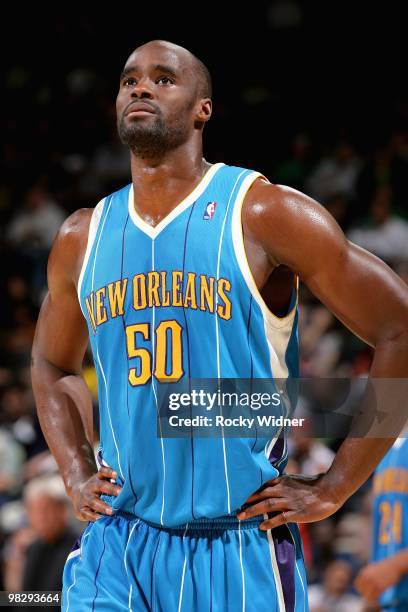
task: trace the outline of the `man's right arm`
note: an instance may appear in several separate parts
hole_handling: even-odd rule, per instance
[[[47,268],[48,290],[40,311],[32,349],[31,370],[33,390],[42,431],[58,465],[68,493],[72,500],[77,518],[94,521],[104,514],[111,514],[111,508],[99,498],[102,493],[117,495],[121,489],[108,481],[117,476],[108,466],[97,470],[89,429],[89,392],[82,377],[82,364],[88,341],[87,326],[80,307],[76,289],[77,281],[86,246],[92,209],[81,209],[72,214],[63,224],[52,246]]]

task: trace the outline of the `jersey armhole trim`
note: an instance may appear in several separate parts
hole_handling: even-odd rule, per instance
[[[107,198],[103,198],[96,206],[92,214],[89,226],[87,244],[83,261],[81,268],[80,274],[78,280],[77,290],[78,298],[82,310],[81,299],[81,290],[83,278],[85,273],[91,252],[96,236],[104,205]]]
[[[232,237],[235,254],[239,268],[250,292],[260,308],[269,325],[275,328],[280,329],[292,323],[297,310],[299,295],[299,276],[295,273],[295,284],[296,296],[292,307],[288,313],[282,317],[280,317],[271,312],[258,289],[250,268],[245,249],[242,224],[242,208],[245,197],[249,189],[256,179],[261,178],[267,179],[261,173],[255,172],[251,172],[243,181],[238,192],[234,205],[232,217]]]

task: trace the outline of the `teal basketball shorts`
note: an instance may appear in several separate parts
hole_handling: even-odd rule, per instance
[[[273,530],[261,531],[258,525],[265,519],[258,517],[241,522],[233,516],[199,520],[172,528],[164,528],[119,511],[112,517],[104,517],[88,525],[66,561],[63,578],[62,611],[71,612],[161,611],[166,612],[221,612],[254,611],[304,612],[308,610],[306,581],[300,535],[296,524],[284,525]]]

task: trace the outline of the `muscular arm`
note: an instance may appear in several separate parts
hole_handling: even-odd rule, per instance
[[[48,281],[48,291],[41,308],[37,324],[32,350],[31,374],[38,415],[44,435],[58,465],[68,493],[73,500],[77,516],[85,520],[96,520],[95,510],[106,513],[108,506],[96,498],[88,505],[78,499],[78,488],[96,476],[97,470],[92,446],[91,399],[81,374],[83,359],[88,341],[87,325],[81,311],[76,291],[76,282],[86,245],[91,209],[82,209],[69,217],[62,226],[54,242],[49,258],[47,271]],[[106,488],[110,490],[112,486],[106,482]]]
[[[314,200],[293,189],[269,184],[259,179],[249,192],[243,210],[243,220],[244,230],[251,240],[258,242],[275,266],[284,264],[299,275],[301,279],[318,298],[354,333],[376,349],[370,373],[372,378],[408,378],[408,288],[398,276],[383,262],[375,256],[347,240],[339,226],[330,214]],[[336,503],[341,505],[367,479],[393,442],[394,438],[359,439],[350,437],[343,442],[329,471],[320,481],[319,487],[327,487],[336,496]]]

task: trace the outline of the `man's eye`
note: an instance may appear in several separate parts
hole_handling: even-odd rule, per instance
[[[134,85],[136,83],[136,79],[132,77],[131,77],[124,79],[123,84],[125,86]]]
[[[174,84],[174,81],[168,77],[166,76],[161,76],[157,81],[157,82],[161,82],[165,84]]]

